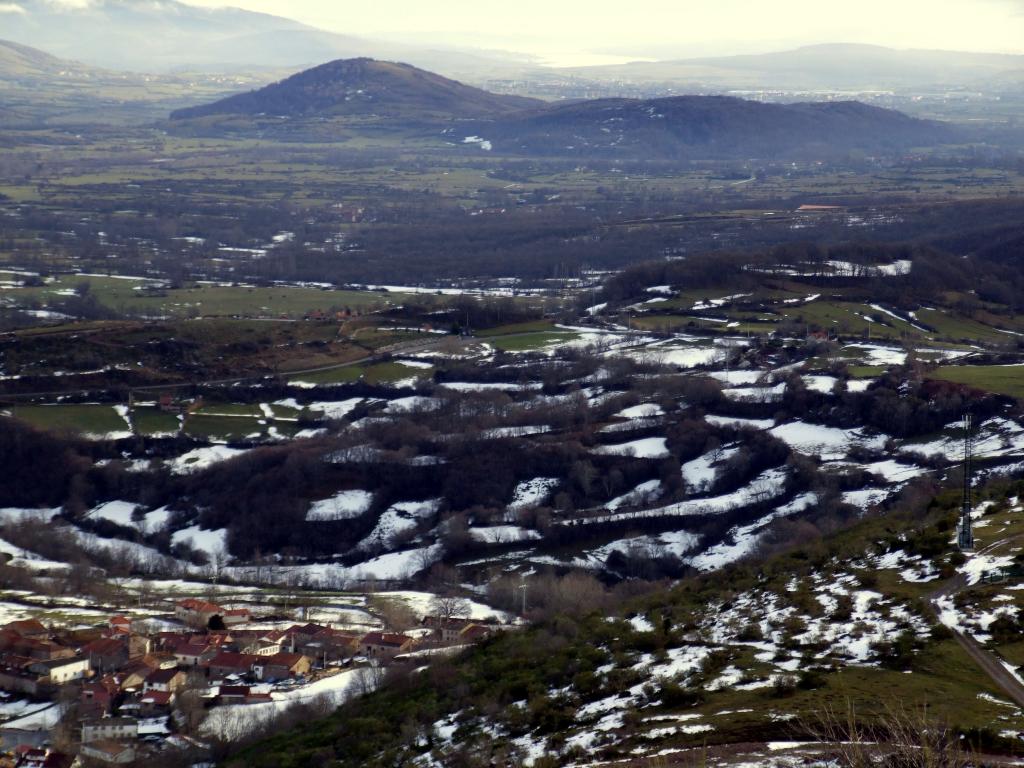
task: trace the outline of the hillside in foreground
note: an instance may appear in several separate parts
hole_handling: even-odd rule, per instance
[[[1012,672],[1021,659],[1019,593],[1002,581],[1021,531],[1020,483],[997,482],[985,489],[977,511],[978,551],[965,557],[952,544],[958,498],[955,489],[929,501],[922,485],[886,517],[873,516],[836,535],[808,541],[764,562],[750,561],[631,600],[584,579],[567,577],[536,592],[533,627],[503,634],[450,660],[435,660],[429,668],[393,669],[377,693],[358,695],[329,718],[260,743],[228,766],[531,765],[537,767],[599,765],[732,766],[966,765],[966,754],[984,755],[984,765],[1008,765],[1019,744],[1024,688]],[[989,677],[980,664],[986,660],[1011,671]],[[917,759],[925,749],[940,762],[924,763]]]

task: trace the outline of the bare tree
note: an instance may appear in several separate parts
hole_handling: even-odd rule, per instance
[[[394,631],[401,632],[413,627],[418,623],[416,615],[411,609],[408,604],[398,599],[381,597],[370,599],[370,606],[373,612],[381,618],[385,628]]]
[[[437,595],[431,600],[429,609],[431,614],[443,622],[448,622],[457,619],[465,619],[471,616],[471,604],[466,598],[450,595]]]

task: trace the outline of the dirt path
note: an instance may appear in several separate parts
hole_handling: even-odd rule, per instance
[[[986,649],[969,634],[950,627],[957,642],[991,680],[1019,706],[1024,707],[1024,684],[1006,668],[998,655]],[[952,598],[969,587],[966,577],[962,574],[958,574],[927,596],[937,615],[940,610],[937,602],[944,598]],[[999,548],[1024,539],[1024,534],[994,542],[978,551],[976,555],[986,555]]]

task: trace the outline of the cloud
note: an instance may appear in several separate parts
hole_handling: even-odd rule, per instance
[[[21,6],[14,3],[0,3],[0,14],[27,14],[26,10]]]
[[[87,8],[94,4],[94,0],[43,0],[47,6],[60,10],[79,10]]]

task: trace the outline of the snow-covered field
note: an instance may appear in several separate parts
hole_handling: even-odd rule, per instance
[[[669,455],[665,438],[654,437],[641,439],[625,443],[600,446],[594,449],[593,453],[608,455],[630,456],[638,458],[654,459],[663,458]]]
[[[339,492],[330,498],[314,502],[310,507],[306,516],[306,521],[332,521],[349,519],[361,516],[369,510],[373,500],[373,494],[363,490],[346,490]]]

